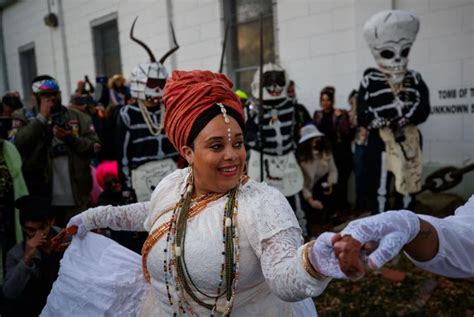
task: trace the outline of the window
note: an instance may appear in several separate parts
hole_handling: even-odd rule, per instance
[[[121,65],[120,45],[119,43],[118,26],[115,13],[114,15],[105,17],[94,22],[92,22],[92,29],[94,48],[95,63],[97,76],[105,76],[110,77],[116,74],[122,74]]]
[[[264,63],[275,62],[275,52],[273,18],[273,5],[272,0],[224,0],[225,19],[230,25],[227,53],[228,67],[229,74],[234,80],[238,88],[250,92],[250,85],[253,80],[253,77],[260,64],[260,15],[262,14],[263,19]]]
[[[19,48],[20,65],[21,77],[23,89],[23,99],[27,101],[29,97],[32,93],[32,88],[31,84],[33,80],[37,75],[37,71],[36,58],[35,52],[34,43],[31,43]]]

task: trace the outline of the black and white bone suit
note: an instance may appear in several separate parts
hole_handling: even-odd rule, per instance
[[[390,207],[388,197],[393,175],[387,168],[387,157],[386,144],[381,136],[381,131],[391,134],[404,155],[403,141],[407,130],[426,121],[430,111],[429,93],[428,88],[419,73],[413,70],[407,70],[408,55],[419,28],[419,19],[407,12],[396,10],[391,10],[378,13],[369,19],[364,27],[364,35],[380,69],[370,68],[365,71],[359,89],[357,101],[357,114],[358,124],[369,129],[367,142],[368,200],[369,208],[373,213],[382,212],[389,208],[407,208],[412,202],[413,189],[403,193],[396,191],[395,196],[395,205]],[[407,181],[418,183],[410,188],[420,188],[421,173]],[[416,129],[420,142],[419,146],[421,154],[421,134]]]

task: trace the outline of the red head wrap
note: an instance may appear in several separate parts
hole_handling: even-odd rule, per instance
[[[178,151],[181,151],[181,147],[186,144],[192,127],[195,121],[201,113],[218,103],[222,103],[227,107],[234,109],[243,119],[244,115],[242,106],[238,97],[231,89],[233,85],[231,81],[224,74],[201,70],[196,70],[192,71],[173,71],[171,78],[167,80],[163,95],[163,100],[166,112],[164,126],[165,131],[170,141]]]

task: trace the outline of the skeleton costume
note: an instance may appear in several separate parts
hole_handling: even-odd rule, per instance
[[[150,58],[149,62],[139,64],[132,72],[131,87],[131,95],[138,100],[135,104],[126,106],[121,109],[118,123],[119,131],[118,145],[119,151],[119,171],[121,180],[126,188],[135,193],[137,201],[146,201],[150,199],[151,194],[159,181],[176,169],[176,162],[179,156],[162,129],[164,108],[161,100],[164,86],[168,77],[167,71],[163,65],[166,58],[179,48],[173,31],[173,39],[176,46],[168,52],[157,62],[151,50],[142,42],[133,36],[136,18],[130,32],[130,38],[146,50]],[[152,106],[145,106],[144,101],[150,102]]]
[[[421,135],[416,126],[426,120],[430,112],[429,91],[420,74],[415,71],[407,69],[409,51],[416,37],[419,27],[419,19],[410,13],[398,10],[391,10],[378,13],[371,17],[364,26],[364,36],[380,69],[369,68],[365,71],[361,83],[357,100],[357,112],[359,125],[369,128],[369,134],[367,142],[367,149],[369,208],[374,211],[383,212],[388,208],[387,201],[387,196],[392,177],[395,176],[396,205],[391,208],[406,208],[411,202],[410,194],[418,192],[421,188]]]
[[[298,117],[294,100],[288,97],[287,90],[289,82],[285,70],[276,64],[268,63],[263,66],[263,78],[262,82],[263,88],[263,128],[262,145],[259,141],[259,113],[256,107],[247,109],[246,142],[249,147],[248,175],[253,179],[260,180],[260,156],[263,151],[264,157],[263,161],[264,177],[263,181],[280,190],[289,201],[295,211],[304,235],[306,235],[307,222],[302,208],[299,194],[303,188],[303,175],[295,157],[296,143],[296,121]],[[258,100],[260,83],[260,73],[257,69],[252,84],[252,95]]]

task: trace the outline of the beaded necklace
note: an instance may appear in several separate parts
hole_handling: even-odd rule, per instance
[[[231,190],[227,196],[228,198],[224,209],[223,226],[223,252],[222,250],[223,259],[217,292],[216,295],[210,295],[199,289],[190,276],[184,257],[185,253],[184,247],[186,234],[187,220],[189,216],[191,204],[191,197],[193,189],[193,184],[192,173],[188,179],[185,193],[182,194],[180,200],[176,205],[174,209],[169,223],[165,249],[164,248],[165,257],[163,265],[165,282],[169,304],[173,307],[175,305],[170,290],[170,282],[175,272],[176,289],[181,295],[176,304],[179,311],[183,313],[189,312],[192,315],[196,315],[185,295],[187,295],[195,302],[211,311],[211,317],[217,309],[218,300],[224,295],[226,295],[226,302],[222,312],[224,316],[228,316],[231,312],[236,291],[236,287],[239,276],[240,242],[237,230],[237,214],[238,210],[237,199],[240,184]],[[196,294],[196,291],[207,298],[213,299],[213,304],[202,301]],[[173,273],[173,265],[176,269]],[[178,316],[175,311],[174,316]]]
[[[144,277],[147,282],[150,282],[151,278],[147,268],[147,262],[149,253],[152,248],[161,237],[167,233],[169,234],[172,222],[171,220],[168,220],[150,233],[145,242],[142,249],[142,265]],[[217,200],[226,195],[218,192],[204,195],[192,200],[192,206],[188,214],[188,219],[193,217],[200,213],[209,203]],[[163,215],[168,212],[173,211],[181,206],[181,199],[174,207],[168,208],[158,213],[153,222],[154,223]]]
[[[153,120],[148,110],[142,100],[139,99],[138,102],[139,108],[149,131],[151,135],[156,136],[160,134],[164,126],[164,122],[165,110],[163,103],[161,103],[160,110],[160,121],[159,125],[156,125]]]

